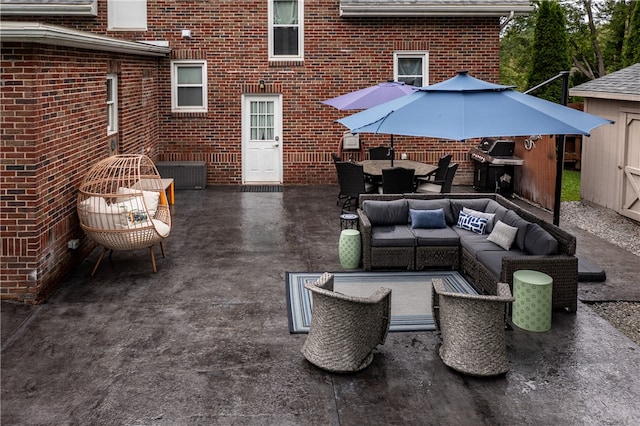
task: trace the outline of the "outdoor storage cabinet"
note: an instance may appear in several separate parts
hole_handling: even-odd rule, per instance
[[[205,189],[207,181],[206,163],[203,161],[167,161],[156,163],[156,167],[162,178],[173,178],[174,180],[175,189]]]

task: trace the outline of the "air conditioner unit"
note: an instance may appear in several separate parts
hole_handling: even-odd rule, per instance
[[[358,134],[353,134],[348,131],[346,131],[343,135],[343,149],[360,149],[360,145],[359,136]]]

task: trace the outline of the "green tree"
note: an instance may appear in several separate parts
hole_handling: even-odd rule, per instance
[[[569,53],[566,23],[563,10],[556,1],[544,1],[540,3],[536,19],[535,25],[531,67],[527,77],[527,87],[531,88],[555,76],[560,72],[569,70],[571,65]],[[559,80],[544,86],[536,91],[535,96],[557,103],[561,98],[562,88],[561,81]]]
[[[500,52],[500,84],[516,86],[517,90],[522,91],[526,90],[527,82],[527,73],[531,66],[531,57],[530,53],[532,49],[535,19],[535,14],[530,15],[516,16],[506,29],[501,39]]]
[[[623,59],[622,63],[624,67],[640,62],[640,1],[636,1],[634,4],[629,25],[629,29],[627,37],[625,38],[623,50]]]

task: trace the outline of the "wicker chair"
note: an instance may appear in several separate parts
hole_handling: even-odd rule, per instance
[[[305,288],[312,293],[313,308],[309,334],[301,350],[305,358],[314,365],[331,372],[355,372],[365,368],[373,361],[373,349],[380,344],[384,344],[388,332],[390,316],[391,289],[379,288],[374,294],[367,298],[351,296],[333,292],[334,275],[325,272],[315,283],[305,284]]]
[[[498,283],[498,292],[497,296],[487,295],[472,295],[449,291],[443,280],[433,279],[432,312],[435,323],[442,336],[442,344],[439,351],[440,356],[444,364],[463,373],[476,376],[492,376],[506,373],[509,368],[506,350],[505,333],[505,312],[506,304],[513,301],[508,284],[504,283]]]
[[[80,185],[77,203],[77,208],[80,224],[89,239],[104,246],[91,274],[93,277],[107,250],[124,250],[149,249],[153,270],[157,271],[154,253],[154,245],[160,244],[163,257],[165,256],[163,241],[169,235],[171,228],[171,218],[168,204],[159,201],[167,199],[159,196],[164,190],[159,173],[150,158],[144,155],[115,155],[100,161],[91,168]]]

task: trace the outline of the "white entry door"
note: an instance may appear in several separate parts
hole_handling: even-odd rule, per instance
[[[243,183],[282,183],[282,104],[280,95],[243,95],[242,104],[242,145]]]
[[[627,113],[625,118],[624,143],[624,163],[621,169],[624,171],[622,189],[622,204],[620,213],[632,219],[640,221],[640,114]]]

